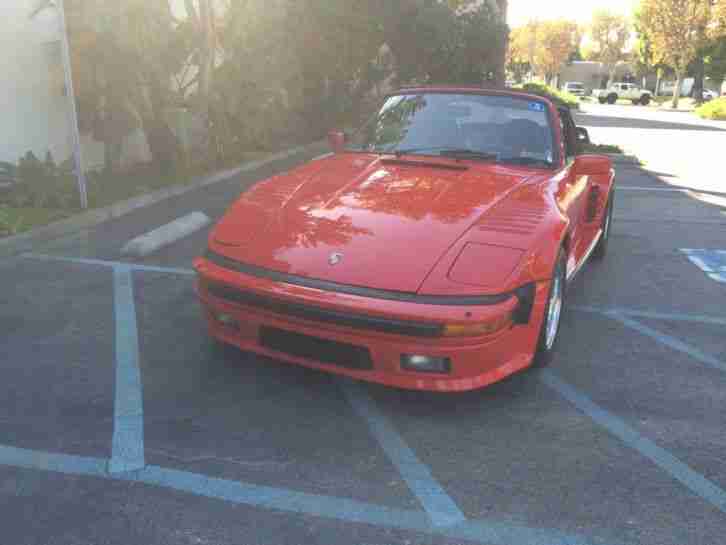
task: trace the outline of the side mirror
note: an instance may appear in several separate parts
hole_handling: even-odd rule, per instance
[[[576,127],[576,136],[578,144],[587,144],[591,143],[588,131],[582,127]]]
[[[346,137],[344,132],[337,130],[331,130],[328,134],[328,140],[330,147],[335,154],[340,153],[344,151],[346,141]]]
[[[609,157],[600,155],[591,155],[581,155],[576,157],[573,167],[576,176],[608,176],[612,168],[612,162]]]

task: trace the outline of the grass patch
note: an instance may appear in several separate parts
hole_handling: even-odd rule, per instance
[[[590,154],[623,154],[624,152],[620,147],[616,145],[606,144],[599,144],[589,143],[587,144],[580,144],[580,149],[581,153]]]
[[[5,206],[0,206],[0,237],[18,234],[38,226],[44,225],[62,219],[71,215],[71,212],[59,209],[27,207],[16,208]]]
[[[149,166],[140,166],[132,171],[110,176],[101,173],[89,174],[88,182],[89,208],[105,207],[124,200],[163,189],[167,187],[178,185],[187,185],[197,180],[201,177],[213,173],[207,168],[191,169],[174,174],[162,175]],[[242,160],[238,160],[222,167],[232,168],[244,163],[262,159],[269,156],[269,152],[249,152],[243,154]]]
[[[714,99],[703,104],[695,110],[696,115],[704,119],[717,120],[726,120],[726,97]]]
[[[110,176],[100,173],[88,173],[87,178],[89,209],[100,208],[141,195],[151,193],[174,185],[187,185],[212,172],[209,168],[192,169],[172,175],[161,175],[150,166],[142,166],[129,171]],[[79,213],[77,191],[74,178],[70,178],[63,190],[68,198],[62,200],[73,203],[62,207],[54,206],[54,201],[50,200],[48,205],[37,205],[29,200],[5,199],[6,204],[0,203],[0,238],[15,235]],[[242,158],[223,167],[232,168],[242,163],[263,159],[269,156],[270,152],[251,152],[243,154]]]

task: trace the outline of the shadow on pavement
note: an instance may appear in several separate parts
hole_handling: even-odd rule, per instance
[[[673,130],[726,132],[726,129],[716,127],[708,125],[678,123],[628,117],[609,117],[594,115],[586,113],[577,113],[577,121],[585,124],[589,127],[607,127],[616,128],[639,129]]]

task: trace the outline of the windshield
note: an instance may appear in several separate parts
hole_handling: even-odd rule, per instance
[[[553,137],[547,108],[544,102],[508,96],[438,93],[399,94],[388,98],[380,110],[348,143],[347,150],[380,153],[406,153],[432,155],[455,152],[465,154],[469,158],[492,159],[502,161],[528,160],[548,165],[554,164]]]

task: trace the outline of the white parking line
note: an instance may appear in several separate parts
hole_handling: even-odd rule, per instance
[[[666,188],[644,187],[638,187],[626,186],[624,187],[620,186],[615,189],[619,191],[643,191],[666,192],[671,192],[686,193],[690,192],[697,193],[699,192],[696,190],[685,189],[677,188]]]
[[[145,257],[157,251],[163,247],[173,243],[209,225],[212,221],[202,212],[196,211],[190,213],[171,222],[145,234],[135,238],[130,241],[122,248],[121,253],[125,255],[140,257]]]

